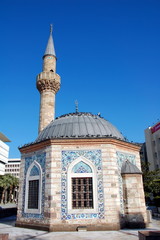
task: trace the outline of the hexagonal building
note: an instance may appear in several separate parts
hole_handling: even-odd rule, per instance
[[[37,88],[40,93],[40,106],[39,133],[37,139],[30,144],[26,144],[20,148],[21,156],[20,185],[20,189],[18,207],[18,212],[16,226],[35,228],[51,231],[75,231],[80,229],[93,230],[117,230],[124,227],[144,227],[147,221],[141,170],[139,152],[139,146],[126,141],[120,132],[108,121],[98,115],[84,112],[76,112],[63,115],[54,120],[55,108],[55,95],[60,87],[60,78],[56,71],[56,58],[51,28],[47,47],[43,59],[43,71],[37,77]]]

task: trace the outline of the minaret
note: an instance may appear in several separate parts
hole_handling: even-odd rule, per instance
[[[53,119],[54,121],[55,113],[55,95],[59,89],[60,87],[60,77],[56,72],[56,57],[53,40],[52,33],[52,24],[50,27],[50,34],[47,46],[43,58],[43,72],[37,75],[37,83],[36,83],[38,91],[40,92],[40,107],[39,128],[39,134]]]

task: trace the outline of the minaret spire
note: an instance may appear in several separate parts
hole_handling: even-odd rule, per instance
[[[40,101],[40,109],[39,128],[39,132],[41,132],[53,119],[54,121],[55,113],[55,95],[59,89],[60,87],[60,77],[56,72],[56,57],[53,40],[52,33],[53,29],[51,24],[50,26],[50,34],[47,45],[45,53],[43,57],[43,70],[37,77],[37,88],[40,93],[41,100]]]
[[[49,37],[47,46],[44,54],[43,58],[47,55],[52,55],[56,57],[56,55],[54,45],[53,36],[52,38],[53,31],[53,27],[51,23],[50,25],[50,36]]]
[[[50,25],[50,33],[52,36],[53,29],[53,25],[51,23]]]

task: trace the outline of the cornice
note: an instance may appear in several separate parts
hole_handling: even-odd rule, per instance
[[[49,146],[55,145],[68,146],[73,145],[71,146],[81,145],[79,146],[86,145],[96,145],[111,144],[115,146],[124,148],[127,150],[138,151],[140,150],[140,146],[137,145],[132,143],[119,140],[112,138],[102,138],[98,139],[51,139],[36,143],[24,146],[20,148],[19,149],[21,153],[25,153],[34,152],[45,148]]]

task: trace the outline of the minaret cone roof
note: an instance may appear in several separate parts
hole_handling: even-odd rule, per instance
[[[44,57],[47,55],[51,55],[56,57],[54,45],[52,34],[53,30],[52,29],[52,25],[50,25],[50,34],[47,45],[43,58]]]

